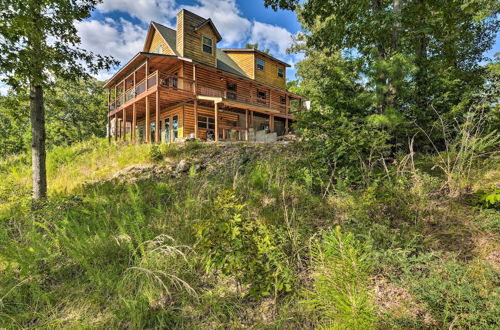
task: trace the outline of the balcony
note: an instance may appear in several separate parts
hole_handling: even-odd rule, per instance
[[[298,98],[290,98],[288,104],[271,100],[270,95],[266,93],[266,97],[259,98],[253,91],[245,94],[230,90],[219,88],[198,82],[197,84],[194,80],[176,75],[155,71],[125,91],[123,89],[117,90],[117,96],[115,100],[109,103],[110,114],[117,111],[122,107],[131,105],[136,99],[141,98],[149,91],[154,89],[162,91],[163,90],[175,91],[183,94],[187,97],[194,97],[195,95],[219,98],[223,99],[229,103],[239,103],[277,110],[283,114],[293,114],[302,109]]]
[[[299,103],[299,99],[290,99],[289,105],[279,102],[271,101],[268,94],[266,98],[258,98],[254,93],[246,94],[238,93],[235,91],[214,87],[201,83],[197,83],[197,88],[196,95],[222,98],[229,102],[234,101],[240,103],[278,110],[282,114],[288,113],[291,114],[298,112],[302,108]]]

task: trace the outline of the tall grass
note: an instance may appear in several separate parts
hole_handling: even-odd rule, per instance
[[[422,306],[437,326],[491,324],[492,314],[485,309],[495,307],[494,299],[483,299],[482,294],[491,295],[496,273],[476,272],[473,265],[487,264],[495,249],[495,210],[484,211],[437,193],[445,179],[421,168],[415,161],[415,170],[372,183],[366,188],[338,187],[326,197],[317,190],[311,173],[304,170],[300,146],[295,145],[199,144],[147,146],[110,145],[104,140],[94,140],[49,152],[49,199],[39,211],[31,212],[29,198],[29,158],[20,156],[1,161],[0,206],[0,328],[277,328],[362,328],[412,325],[427,326],[421,314],[397,316],[397,312],[380,313],[379,298],[374,299],[372,277],[385,278],[391,285],[409,288],[408,299]],[[262,271],[247,272],[246,287],[238,287],[238,275],[231,268],[222,275],[219,266],[206,272],[202,247],[196,244],[196,229],[207,222],[211,231],[224,232],[224,240],[215,241],[215,245],[239,244],[240,272],[245,272],[245,260],[261,263]],[[217,207],[217,195],[226,190],[232,191],[245,206],[237,232],[215,228],[226,224]],[[266,274],[277,274],[287,274],[287,290],[263,290],[260,296],[241,295]],[[154,175],[115,177],[116,172],[135,164]],[[436,297],[449,289],[456,293],[446,298],[460,308],[447,308],[445,316]],[[452,265],[444,270],[425,256],[437,254]],[[481,229],[474,228],[476,214],[481,215]],[[263,256],[275,258],[263,264],[262,250],[269,249]],[[189,166],[175,171],[181,159]],[[461,290],[460,282],[465,280],[472,284]],[[419,278],[406,275],[418,271],[423,275]],[[474,295],[474,301],[467,301],[466,291]],[[305,291],[309,291],[306,306],[302,302]],[[171,168],[157,175],[156,168]],[[343,232],[331,229],[340,224]],[[446,274],[456,274],[446,282]]]

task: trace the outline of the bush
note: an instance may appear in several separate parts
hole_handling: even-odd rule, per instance
[[[151,160],[155,161],[159,161],[163,159],[163,155],[161,151],[159,146],[155,144],[153,144],[150,149],[149,156]]]
[[[245,207],[232,190],[223,190],[215,200],[207,218],[196,225],[197,248],[203,256],[206,271],[219,271],[225,275],[234,276],[240,285],[250,285],[250,294],[255,297],[268,296],[272,294],[276,295],[279,291],[291,291],[291,272],[287,264],[286,257],[280,246],[276,234],[277,230],[274,226],[266,224],[260,219],[252,219],[245,214]]]
[[[320,312],[325,326],[335,329],[368,329],[374,327],[375,321],[374,307],[370,291],[369,281],[370,265],[367,259],[366,248],[349,233],[342,233],[338,226],[333,230],[324,233],[321,240],[317,239],[312,241],[311,249],[313,288],[308,294],[308,299],[306,303]]]
[[[341,182],[347,182],[351,184],[367,183],[381,167],[379,160],[387,154],[389,146],[387,142],[390,136],[376,125],[371,124],[360,118],[352,118],[330,109],[312,109],[301,114],[297,128],[304,141],[305,148],[308,152],[308,156],[305,160],[305,165],[312,170],[316,185],[323,189],[330,189],[332,183]]]

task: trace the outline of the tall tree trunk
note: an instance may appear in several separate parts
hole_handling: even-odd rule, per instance
[[[31,124],[32,142],[31,146],[32,150],[32,177],[33,191],[32,196],[34,203],[39,200],[47,197],[46,161],[46,157],[45,140],[46,136],[45,129],[45,115],[43,95],[43,89],[41,85],[30,86],[30,112]]]
[[[383,71],[378,73],[375,79],[376,85],[376,92],[378,95],[378,102],[377,107],[378,113],[383,113],[385,109],[386,105],[386,96],[385,87],[387,83],[385,74]],[[383,62],[386,58],[386,52],[382,38],[376,38],[376,45],[377,53],[376,62]],[[381,0],[372,0],[372,6],[373,14],[378,18],[382,11],[382,5]]]
[[[399,45],[399,41],[401,25],[401,16],[400,18],[401,13],[400,0],[393,0],[393,14],[395,18],[392,28],[392,34],[390,54],[389,56],[392,56],[398,52]],[[387,103],[394,108],[396,104],[397,92],[398,92],[393,81],[393,77],[388,77],[388,99]]]
[[[415,118],[420,121],[425,120],[428,105],[427,84],[428,84],[427,77],[428,72],[427,71],[427,48],[428,42],[426,34],[424,31],[426,22],[425,21],[426,16],[428,15],[424,0],[419,0],[418,3],[419,8],[418,9],[418,33],[415,44],[415,52],[416,56],[415,61],[416,70],[415,79],[415,99],[416,111]]]

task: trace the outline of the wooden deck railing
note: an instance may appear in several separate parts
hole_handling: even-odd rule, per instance
[[[194,89],[194,80],[182,77],[175,75],[159,72],[160,81],[160,85],[161,87],[172,88],[177,90],[181,90],[193,93]]]
[[[199,95],[211,97],[216,97],[225,98],[227,93],[225,89],[210,86],[206,84],[201,83],[197,83],[197,95]]]
[[[197,95],[207,96],[212,97],[219,97],[239,102],[278,110],[282,113],[286,113],[287,105],[280,102],[271,101],[268,94],[265,99],[252,95],[237,93],[236,91],[232,91],[225,89],[214,87],[201,83],[197,83]],[[288,107],[288,113],[295,113],[301,109],[298,104],[298,100],[290,100]]]

